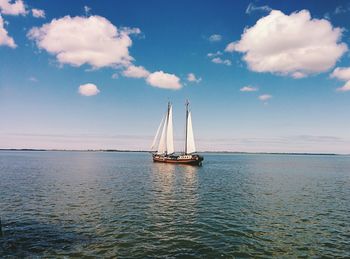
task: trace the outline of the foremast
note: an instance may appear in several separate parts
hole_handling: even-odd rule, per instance
[[[174,153],[174,149],[173,132],[173,127],[172,110],[172,106],[170,102],[168,102],[167,119],[167,123],[166,127],[167,131],[166,141],[167,145],[166,154],[172,154]]]
[[[189,106],[189,102],[187,98],[185,103],[186,111],[186,121],[185,136],[185,154],[187,154],[187,149],[188,133],[188,122]]]
[[[152,144],[151,150],[155,150],[156,152],[155,153],[159,155],[163,154],[164,155],[174,154],[173,129],[172,109],[172,105],[169,101],[168,104],[167,110],[157,130],[157,132]],[[156,148],[158,142],[158,146],[156,150]],[[160,134],[160,139],[159,137]]]

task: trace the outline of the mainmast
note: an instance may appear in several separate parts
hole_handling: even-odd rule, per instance
[[[169,116],[169,115],[171,104],[169,100],[168,105],[167,116]]]
[[[188,127],[188,122],[189,106],[189,102],[187,98],[185,103],[186,109],[186,126],[185,141],[185,154],[187,154],[187,143]]]
[[[168,105],[167,114],[166,129],[167,134],[166,141],[166,150],[165,154],[169,153],[168,152],[168,133],[169,117],[170,110],[171,104],[169,100]]]

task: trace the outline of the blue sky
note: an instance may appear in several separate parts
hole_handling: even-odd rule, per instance
[[[117,149],[148,149],[169,100],[174,104],[175,147],[181,151],[184,134],[184,100],[189,98],[192,106],[195,139],[199,150],[256,151],[275,152],[323,152],[350,153],[350,122],[348,114],[350,109],[349,28],[350,1],[77,1],[19,1],[15,7],[13,1],[0,0],[0,119],[0,148]]]

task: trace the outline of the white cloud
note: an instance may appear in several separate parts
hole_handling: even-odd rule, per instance
[[[45,50],[51,54],[55,55],[60,64],[68,64],[74,66],[80,66],[84,64],[89,64],[94,68],[109,67],[128,66],[133,59],[129,54],[129,48],[133,44],[129,34],[137,34],[141,31],[137,28],[118,28],[105,18],[100,16],[80,17],[74,17],[66,16],[59,19],[54,19],[49,23],[45,24],[41,27],[35,27],[31,29],[27,35],[30,39],[34,40],[39,48]]]
[[[332,68],[340,57],[347,51],[347,47],[345,43],[339,43],[343,31],[339,28],[334,28],[330,22],[324,19],[312,19],[308,10],[304,10],[287,15],[277,10],[272,10],[270,14],[258,20],[256,24],[249,28],[245,29],[239,41],[228,44],[225,50],[231,52],[236,51],[244,53],[243,60],[246,61],[250,69],[257,72],[269,72],[282,75],[287,75],[296,77],[305,76],[316,73],[324,72]]]
[[[336,89],[338,92],[343,92],[350,91],[350,81],[347,81],[343,86]]]
[[[187,79],[189,82],[193,82],[197,83],[201,82],[202,78],[199,77],[199,78],[196,77],[194,73],[190,73],[187,75]]]
[[[132,65],[130,66],[129,66],[122,72],[123,76],[127,77],[136,78],[145,78],[151,73],[145,69],[145,68],[141,66],[136,66]]]
[[[292,73],[291,76],[296,79],[301,79],[302,78],[307,77],[307,74],[306,74],[302,72],[299,71]]]
[[[218,51],[214,53],[208,53],[207,56],[210,57],[215,57],[223,55],[222,54],[222,52]]]
[[[338,67],[336,68],[335,68],[333,72],[332,72],[330,76],[331,78],[335,78],[339,80],[346,81],[350,80],[350,67]]]
[[[2,45],[7,46],[12,48],[16,48],[18,46],[15,43],[13,38],[9,36],[7,31],[4,26],[4,22],[2,17],[0,14],[0,46]]]
[[[216,57],[211,60],[213,63],[219,64],[223,64],[228,66],[232,66],[230,65],[232,64],[230,60],[226,59],[221,59],[220,57]]]
[[[269,12],[273,9],[271,8],[270,7],[266,5],[262,6],[256,6],[252,3],[250,3],[247,8],[245,12],[246,14],[250,14],[255,11],[265,12]]]
[[[0,12],[1,14],[10,15],[25,15],[26,13],[25,5],[24,4],[22,0],[17,0],[13,2],[12,0],[0,0]]]
[[[220,57],[224,54],[222,52],[218,51],[214,53],[208,53],[207,56],[208,57],[212,59],[210,60],[214,63],[219,64],[223,64],[229,66],[233,65],[232,64],[230,60],[222,58]]]
[[[222,36],[219,34],[214,34],[210,36],[209,39],[210,42],[218,42],[222,40]]]
[[[162,71],[159,71],[151,73],[148,77],[147,76],[146,82],[152,86],[162,88],[168,89],[172,89],[176,90],[181,88],[182,86],[180,82],[180,80],[176,75],[172,74],[165,73]]]
[[[100,91],[95,84],[89,83],[78,86],[80,87],[79,88],[78,93],[84,96],[92,96],[97,95]]]
[[[234,52],[235,50],[235,44],[236,43],[232,42],[228,44],[225,49],[226,52]]]
[[[45,11],[40,9],[36,9],[34,8],[31,10],[32,12],[33,17],[38,18],[45,18]]]
[[[257,87],[249,86],[245,86],[241,88],[240,91],[243,92],[251,92],[258,91],[258,88]]]
[[[335,78],[342,81],[346,81],[346,82],[342,87],[335,89],[340,92],[350,91],[350,67],[338,67],[331,73],[330,77],[333,78]]]
[[[272,98],[272,96],[268,94],[262,94],[264,95],[260,95],[259,98],[258,96],[259,100],[263,101],[267,101]]]

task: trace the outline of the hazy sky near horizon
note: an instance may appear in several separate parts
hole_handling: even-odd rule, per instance
[[[185,108],[184,103],[187,97],[191,103],[195,137],[198,150],[212,150],[272,152],[319,152],[350,153],[350,66],[349,62],[350,30],[350,1],[198,1],[135,1],[94,1],[0,0],[0,148],[101,149],[125,149],[144,150],[149,148],[160,121],[166,109],[168,99],[174,104],[175,148],[180,151],[183,144]]]

